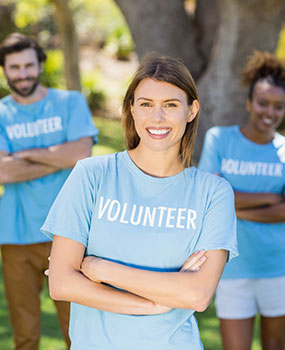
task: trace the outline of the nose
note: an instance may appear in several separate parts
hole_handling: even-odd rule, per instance
[[[27,78],[28,74],[27,69],[25,67],[21,67],[19,71],[19,75],[21,79],[23,79]]]
[[[269,104],[267,108],[267,112],[268,116],[273,117],[274,115],[274,106],[270,104]]]
[[[159,122],[164,121],[165,119],[163,108],[160,106],[156,106],[153,110],[152,112],[151,119],[156,121]]]

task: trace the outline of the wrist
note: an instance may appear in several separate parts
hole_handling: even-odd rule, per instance
[[[118,264],[108,260],[101,259],[100,262],[100,263],[97,267],[97,275],[102,282],[112,285],[114,283],[114,279],[113,281],[112,276],[116,276],[117,273],[118,275],[117,266],[118,268]]]

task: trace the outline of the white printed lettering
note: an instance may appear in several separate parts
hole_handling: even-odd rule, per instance
[[[147,222],[149,222],[149,226],[152,227],[154,226],[154,224],[156,213],[156,208],[153,208],[152,213],[150,208],[151,207],[147,206],[146,205],[144,218],[143,222],[143,226],[146,226],[147,224]]]
[[[181,221],[186,219],[186,216],[183,216],[182,213],[183,212],[185,213],[186,212],[186,208],[178,208],[177,224],[176,225],[177,228],[181,228],[184,229],[184,227],[181,223]]]
[[[107,199],[107,200],[104,206],[103,207],[104,197],[101,196],[99,200],[98,218],[101,219],[103,216],[110,202],[110,199]]]
[[[176,208],[168,208],[167,211],[166,223],[165,226],[170,228],[174,227],[174,225],[170,223],[170,221],[175,219],[175,216],[171,215],[171,213],[176,211]]]
[[[126,218],[125,217],[128,204],[126,203],[124,203],[123,208],[120,219],[121,224],[122,223],[126,223],[127,225],[128,221],[124,219]]]

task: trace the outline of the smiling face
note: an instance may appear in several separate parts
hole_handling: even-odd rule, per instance
[[[250,120],[248,125],[257,133],[267,135],[268,137],[272,137],[276,129],[280,124],[285,114],[285,90],[281,87],[276,86],[271,84],[266,81],[260,81],[255,84],[252,99],[247,101],[247,109],[250,113]]]
[[[28,97],[32,95],[35,91],[39,84],[40,76],[42,70],[42,66],[39,62],[36,53],[35,49],[26,49],[19,52],[12,53],[5,56],[4,68],[3,72],[12,91],[13,92],[22,97]]]
[[[141,81],[137,87],[134,94],[134,102],[131,108],[136,130],[140,138],[138,148],[159,152],[171,149],[178,155],[182,138],[184,134],[187,123],[193,120],[199,111],[199,104],[196,99],[191,106],[188,105],[186,93],[181,89],[169,83],[148,78]]]

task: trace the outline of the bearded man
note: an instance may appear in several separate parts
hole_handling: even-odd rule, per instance
[[[91,114],[84,97],[78,91],[65,91],[41,86],[40,77],[46,57],[45,53],[34,39],[17,33],[12,33],[0,44],[0,63],[12,93],[0,100],[0,184],[4,185],[4,192],[0,200],[0,239],[5,289],[16,350],[38,350],[40,338],[40,296],[44,281],[44,272],[48,267],[48,258],[52,243],[40,232],[40,228],[56,196],[77,160],[90,156],[92,147],[96,141],[98,132],[93,123]],[[56,302],[58,318],[68,349],[70,345],[68,334],[69,304],[64,302]]]

